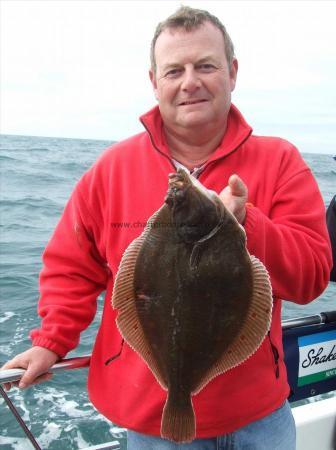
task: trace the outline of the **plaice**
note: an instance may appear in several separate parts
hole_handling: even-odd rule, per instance
[[[122,258],[116,278],[112,299],[113,307],[118,310],[117,325],[126,342],[143,358],[161,386],[168,391],[161,422],[161,436],[176,442],[189,442],[196,438],[196,421],[191,398],[214,378],[242,363],[257,350],[268,331],[271,319],[272,295],[269,277],[263,264],[256,258],[249,255],[245,245],[245,232],[233,216],[224,206],[217,194],[204,188],[200,182],[180,168],[176,174],[170,174],[168,192],[163,205],[148,221],[143,233],[129,245]]]

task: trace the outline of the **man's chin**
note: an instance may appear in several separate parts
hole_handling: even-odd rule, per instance
[[[176,122],[180,127],[193,129],[197,128],[204,127],[210,123],[213,119],[213,118],[208,115],[195,113],[189,113],[191,114],[187,114],[182,117],[178,118]]]

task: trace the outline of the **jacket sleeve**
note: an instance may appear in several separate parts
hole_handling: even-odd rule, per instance
[[[270,275],[274,296],[280,298],[303,304],[307,303],[321,294],[328,284],[331,262],[331,254],[325,219],[325,210],[323,201],[316,182],[311,172],[295,151],[280,168],[278,177],[272,197],[269,214],[255,206],[247,208],[245,227],[249,252],[259,258],[265,265]]]
[[[100,229],[91,216],[78,186],[77,186],[68,203],[50,241],[45,250],[43,257],[43,266],[40,276],[40,296],[38,312],[42,319],[41,327],[32,331],[30,335],[34,346],[38,345],[50,349],[62,357],[78,345],[80,332],[90,324],[95,315],[97,297],[106,287],[108,270],[104,259],[99,252],[96,244],[99,240]]]

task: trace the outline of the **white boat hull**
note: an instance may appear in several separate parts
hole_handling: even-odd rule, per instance
[[[336,397],[326,399],[292,408],[297,430],[297,445],[296,450],[335,450],[336,446]]]

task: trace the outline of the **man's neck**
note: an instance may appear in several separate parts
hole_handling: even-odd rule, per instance
[[[225,126],[218,132],[211,135],[211,137],[206,136],[205,133],[200,132],[190,133],[187,135],[182,136],[171,132],[165,128],[165,134],[167,142],[172,158],[181,163],[190,170],[191,170],[204,164],[216,149],[222,140],[225,130]]]

